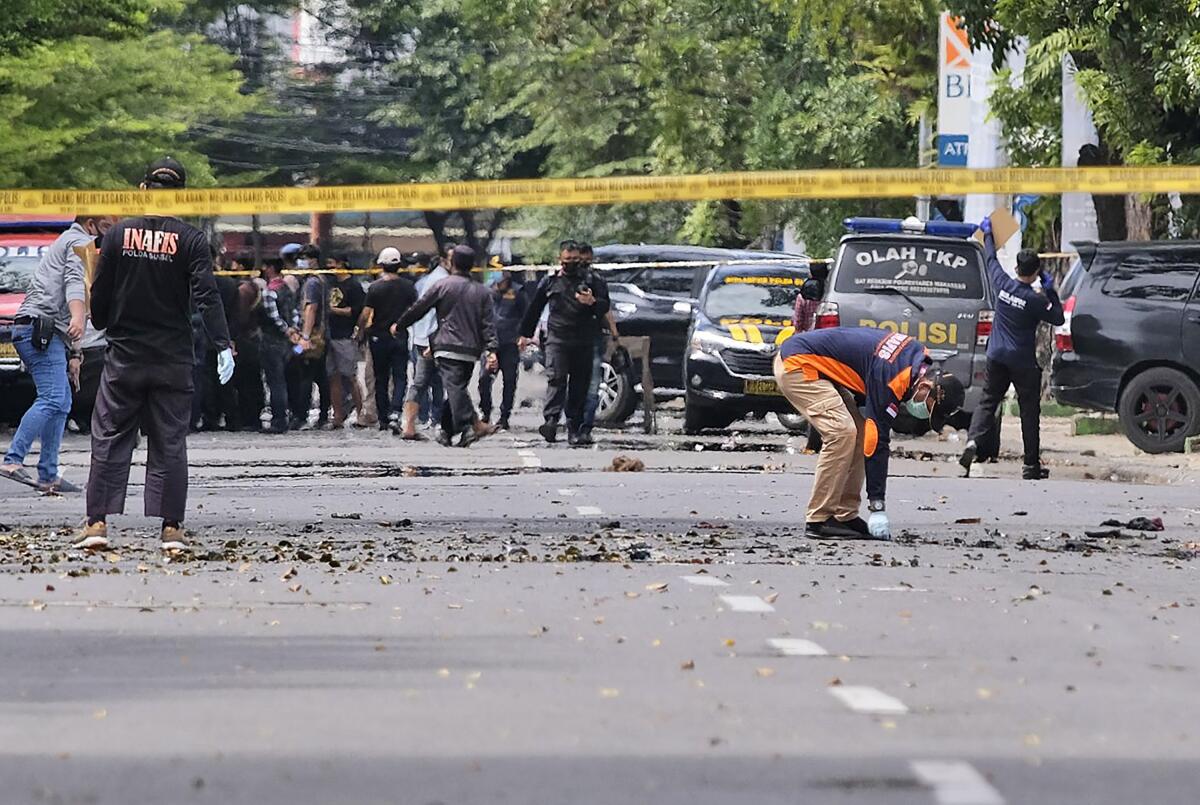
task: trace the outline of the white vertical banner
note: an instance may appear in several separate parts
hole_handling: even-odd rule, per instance
[[[972,76],[972,55],[966,31],[961,27],[961,19],[944,12],[939,17],[939,46],[937,163],[940,168],[967,167],[970,148]]]
[[[1075,78],[1076,67],[1069,53],[1062,58],[1062,166],[1072,168],[1077,166],[1080,147],[1087,144],[1098,144],[1098,135],[1093,123],[1092,115],[1080,96]],[[1062,248],[1068,252],[1072,241],[1096,241],[1099,237],[1097,217],[1091,195],[1084,193],[1064,193],[1061,198],[1062,214]]]

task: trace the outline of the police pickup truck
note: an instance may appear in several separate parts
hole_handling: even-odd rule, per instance
[[[692,434],[708,428],[723,428],[749,414],[777,413],[785,427],[794,430],[804,429],[804,422],[780,392],[773,375],[773,362],[781,343],[795,332],[792,320],[796,296],[810,275],[806,259],[790,263],[739,263],[712,268],[700,292],[688,338],[688,348],[684,360],[685,410],[684,431]]]

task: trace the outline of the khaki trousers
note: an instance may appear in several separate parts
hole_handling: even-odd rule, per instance
[[[806,515],[807,522],[823,522],[832,518],[842,523],[858,516],[865,475],[865,461],[863,453],[864,421],[853,399],[826,379],[806,380],[802,372],[784,373],[781,357],[777,356],[774,365],[775,379],[786,398],[822,436],[823,446],[817,462],[812,491]]]

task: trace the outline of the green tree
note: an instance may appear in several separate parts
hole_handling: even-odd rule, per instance
[[[526,33],[526,45],[506,48],[494,86],[496,97],[529,115],[533,125],[526,144],[546,151],[545,168],[548,175],[600,175],[916,164],[916,131],[905,107],[919,96],[911,81],[887,79],[877,53],[817,39],[794,26],[793,9],[746,0],[724,4],[719,11],[697,0],[614,0],[602,3],[579,3],[568,0],[531,0],[504,8],[501,27]],[[812,250],[827,251],[835,240],[843,213],[862,210],[864,205],[729,201],[659,206],[659,216],[636,218],[636,235],[644,235],[647,223],[659,230],[649,239],[725,245],[770,244],[787,221],[796,219]],[[624,209],[610,208],[611,219],[600,210],[536,210],[523,213],[522,220],[549,227],[542,251],[563,231],[598,240],[620,229]]]
[[[1028,39],[1028,59],[1021,87],[1001,90],[995,109],[1020,160],[1033,164],[1057,164],[1060,141],[1055,117],[1061,92],[1061,62],[1068,54],[1078,68],[1077,83],[1092,113],[1100,140],[1099,150],[1087,156],[1094,163],[1139,165],[1200,162],[1200,20],[1194,0],[1053,0],[1041,3],[1022,3],[1011,0],[955,0],[949,6],[964,17],[972,40],[992,45],[998,55],[1019,36]],[[1102,232],[1143,237],[1164,233],[1169,209],[1162,200],[1133,199],[1123,207],[1097,198]],[[1184,209],[1194,230],[1197,206],[1190,202]],[[1001,86],[1009,76],[1000,75]]]
[[[197,37],[162,31],[130,41],[112,41],[82,36],[0,59],[0,187],[127,187],[153,159],[169,152],[186,164],[196,185],[212,184],[215,180],[202,153],[198,149],[194,127],[209,121],[235,120],[256,102],[239,91],[243,76],[232,68],[232,57]]]
[[[119,38],[144,31],[150,23],[152,12],[177,6],[178,0],[155,1],[151,0],[4,0],[3,14],[0,18],[0,56],[23,51],[39,43],[64,40],[81,34],[109,38]]]

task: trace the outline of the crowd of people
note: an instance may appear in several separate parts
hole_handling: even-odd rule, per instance
[[[194,384],[191,430],[263,431],[273,434],[312,429],[379,428],[411,441],[426,439],[428,432],[441,443],[466,446],[494,431],[508,429],[516,395],[522,352],[540,330],[548,387],[541,436],[555,442],[564,413],[570,445],[591,445],[604,355],[616,331],[603,278],[591,270],[592,251],[589,245],[564,240],[560,253],[561,271],[533,280],[503,268],[489,286],[474,280],[478,259],[469,247],[448,243],[439,255],[384,248],[374,261],[380,276],[367,284],[360,273],[351,273],[345,255],[323,254],[315,245],[289,244],[256,269],[252,255],[232,255],[223,260],[216,281],[237,359],[232,384],[215,383],[219,346],[209,337],[199,312],[193,314]],[[498,377],[503,381],[497,406],[492,390]],[[478,410],[469,389],[476,374]]]
[[[516,396],[521,351],[541,328],[548,389],[539,433],[548,442],[556,441],[564,412],[570,445],[590,445],[607,336],[617,336],[605,281],[591,269],[592,247],[572,241],[561,242],[560,269],[531,282],[506,269],[488,286],[474,278],[479,261],[470,246],[448,244],[439,256],[383,249],[375,260],[380,276],[365,287],[341,254],[322,255],[317,245],[289,244],[259,265],[247,255],[233,255],[214,272],[217,256],[202,232],[177,218],[155,215],[127,218],[83,215],[50,247],[15,323],[14,345],[34,379],[38,397],[23,418],[0,467],[0,476],[51,494],[84,491],[59,473],[58,450],[76,396],[94,398],[94,408],[83,422],[91,437],[91,465],[86,490],[87,519],[75,547],[97,550],[108,545],[107,517],[123,513],[133,450],[143,436],[146,449],[145,515],[161,519],[164,550],[186,549],[183,525],[188,485],[187,434],[195,430],[265,431],[274,435],[315,428],[378,427],[409,441],[427,439],[417,426],[423,421],[442,445],[466,447],[508,425]],[[167,157],[149,167],[139,187],[145,191],[185,189],[186,169]],[[23,465],[33,442],[41,442],[36,480]],[[493,385],[498,374],[504,378],[499,407],[493,407]],[[480,412],[470,392],[477,369]]]

